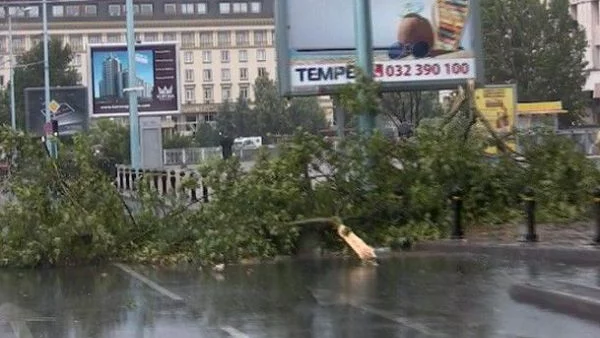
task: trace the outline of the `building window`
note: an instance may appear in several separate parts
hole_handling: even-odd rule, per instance
[[[201,32],[200,35],[200,47],[203,48],[208,48],[213,46],[213,36],[212,32]]]
[[[135,40],[137,43],[142,42],[142,33],[135,33]]]
[[[191,15],[195,14],[195,7],[193,3],[185,3],[181,4],[181,14],[187,15]]]
[[[228,31],[220,31],[222,32],[218,32],[218,46],[221,47],[227,47],[231,45],[231,33]]]
[[[211,86],[204,86],[203,89],[203,94],[204,102],[207,103],[212,103],[214,99],[213,96],[213,87]]]
[[[184,54],[184,62],[187,63],[193,63],[193,52],[191,51],[185,51]]]
[[[168,15],[173,15],[177,13],[176,6],[176,4],[174,3],[166,3],[168,4],[164,4],[164,13]]]
[[[203,71],[203,81],[206,82],[212,82],[212,71],[210,69],[206,69],[204,70]]]
[[[30,9],[27,12],[27,16],[31,18],[35,18],[39,17],[39,7],[37,6],[36,6],[27,7]]]
[[[84,15],[87,16],[97,16],[97,5],[85,5],[84,8]]]
[[[93,44],[97,44],[102,43],[102,36],[98,34],[90,34],[88,37],[88,43]]]
[[[80,6],[78,5],[68,5],[70,6],[66,6],[66,16],[80,16]]]
[[[239,97],[242,99],[247,100],[249,96],[249,86],[245,84],[244,85],[240,85],[239,92]]]
[[[202,52],[202,57],[203,63],[207,64],[211,63],[212,59],[212,54],[210,50],[205,50],[203,51]]]
[[[78,36],[70,36],[69,39],[69,44],[72,50],[75,51],[82,51],[83,49],[83,37],[80,35],[76,35]]]
[[[229,2],[223,2],[219,3],[219,13],[222,14],[229,14],[231,11],[231,7]]]
[[[233,13],[247,13],[248,11],[248,3],[244,2],[236,2],[232,4]]]
[[[120,43],[122,38],[122,35],[120,34],[108,34],[107,37],[107,41],[110,43]]]
[[[221,58],[221,62],[224,63],[229,63],[230,61],[230,55],[228,50],[223,50],[220,52]]]
[[[176,34],[174,33],[163,33],[163,41],[176,41]]]
[[[215,114],[213,113],[208,113],[204,114],[204,121],[207,123],[216,121],[215,120]]]
[[[158,33],[145,33],[144,36],[144,41],[151,42],[157,42],[158,40]]]
[[[247,81],[248,79],[248,69],[246,68],[240,68],[240,80],[243,81]]]
[[[186,69],[185,72],[185,81],[188,82],[194,82],[194,70],[192,69]]]
[[[221,80],[224,81],[229,82],[231,79],[231,74],[230,69],[226,68],[223,68],[221,71]]]
[[[259,2],[252,2],[251,1],[250,6],[251,13],[260,13],[261,11],[261,3]]]
[[[26,48],[25,47],[25,39],[26,38],[18,36],[20,37],[13,37],[12,42],[12,46],[14,51],[20,53],[20,52],[24,52]]]
[[[268,76],[267,69],[264,67],[259,67],[258,70],[258,76],[261,77],[266,77]]]
[[[185,47],[195,47],[195,33],[187,32],[186,33],[182,33],[182,46]]]
[[[186,86],[185,89],[185,102],[189,104],[191,104],[195,103],[195,87],[191,86]]]
[[[145,16],[149,16],[153,15],[153,4],[141,4],[141,10],[140,14]]]
[[[64,6],[60,5],[53,5],[52,8],[52,15],[55,17],[63,17],[64,15]]]
[[[229,85],[223,85],[221,88],[221,97],[223,102],[226,102],[231,100],[232,99],[231,90],[231,86]]]
[[[261,31],[255,31],[254,34],[254,41],[255,45],[262,46],[263,46],[267,45],[268,41],[267,35],[267,31]]]
[[[207,14],[207,3],[198,3],[197,6],[197,13],[200,14]]]
[[[248,61],[248,54],[247,50],[239,50],[239,62],[244,63]]]
[[[264,49],[257,49],[256,53],[256,57],[257,61],[266,61],[267,57],[266,56],[266,50]]]
[[[109,16],[121,16],[121,10],[122,6],[113,4],[114,5],[109,5],[108,8]]]
[[[72,60],[74,66],[81,66],[81,62],[82,58],[81,54],[75,54],[73,60],[73,62]]]
[[[239,46],[247,46],[250,44],[250,40],[249,36],[250,36],[248,31],[240,31],[236,32],[236,45]]]

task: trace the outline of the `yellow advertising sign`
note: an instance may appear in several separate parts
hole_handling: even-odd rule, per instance
[[[566,113],[567,111],[563,109],[561,101],[549,101],[545,102],[521,103],[517,104],[517,110],[518,114],[524,115],[543,114],[553,114]]]
[[[516,87],[513,85],[494,85],[475,90],[475,101],[476,107],[495,131],[500,134],[505,134],[511,132],[515,123],[516,101]]]

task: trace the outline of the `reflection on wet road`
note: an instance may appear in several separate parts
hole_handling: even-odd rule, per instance
[[[192,269],[171,269],[137,266],[112,266],[51,270],[0,270],[0,337],[61,337],[112,338],[163,337],[176,338],[199,337],[458,337],[544,337],[600,338],[600,325],[514,302],[506,292],[513,282],[530,281],[541,282],[562,279],[600,286],[600,268],[580,268],[552,263],[495,261],[484,257],[414,256],[385,260],[378,267],[364,266],[352,260],[295,261],[249,266],[229,266],[220,274]]]

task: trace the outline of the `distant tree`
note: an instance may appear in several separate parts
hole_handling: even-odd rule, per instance
[[[517,83],[518,101],[561,100],[567,109],[575,115],[579,114],[586,103],[582,88],[586,80],[586,64],[584,54],[588,44],[583,30],[569,14],[569,0],[542,1],[538,0],[481,0],[486,82],[490,84]]]
[[[404,124],[408,124],[413,126],[417,126],[421,119],[433,117],[440,115],[442,111],[438,92],[416,92],[397,92],[383,93],[380,100],[381,112],[393,122],[397,126]]]
[[[247,101],[243,98],[238,98],[237,102],[233,103],[229,102],[228,101],[222,104],[216,118],[217,124],[217,131],[221,133],[232,137],[251,136],[255,134],[256,126],[256,118],[248,105]]]
[[[176,132],[168,136],[163,139],[163,149],[177,149],[190,148],[195,146],[195,142],[193,137],[182,135]]]
[[[269,77],[265,75],[257,78],[254,85],[254,92],[255,96],[253,113],[256,119],[256,130],[259,136],[264,136],[268,133],[277,134],[285,134],[290,130],[290,126],[289,122],[286,118],[286,100],[280,95],[276,85]]]
[[[0,90],[0,124],[3,124],[10,125],[11,121],[10,110],[10,105],[9,90],[5,89],[1,89],[3,90]]]
[[[300,97],[298,98],[292,98],[289,102],[286,112],[288,120],[289,128],[288,133],[293,131],[296,127],[301,127],[305,130],[312,133],[316,133],[327,127],[327,121],[324,113],[316,97]]]
[[[195,134],[195,143],[200,147],[215,147],[219,146],[220,134],[218,130],[210,124],[206,123],[202,123],[198,125],[197,130]]]
[[[103,156],[110,160],[120,164],[126,164],[130,163],[130,145],[129,128],[116,122],[106,119],[99,119],[92,124],[89,135],[92,145],[99,147],[103,154]]]
[[[22,128],[25,126],[25,109],[24,92],[27,87],[44,87],[43,43],[38,43],[33,48],[17,57],[17,65],[14,76],[15,82],[15,94],[16,108],[18,125]],[[61,41],[57,39],[52,39],[49,43],[49,52],[50,86],[66,86],[77,85],[81,78],[79,73],[71,64],[73,58],[73,54],[69,45],[63,45]],[[8,98],[0,97],[3,100]]]

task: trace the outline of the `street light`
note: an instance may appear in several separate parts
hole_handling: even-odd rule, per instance
[[[14,73],[15,63],[13,49],[12,24],[12,16],[19,11],[25,13],[33,9],[33,7],[27,7],[22,9],[20,8],[16,8],[15,12],[12,14],[9,8],[8,17],[9,43],[9,49],[10,81],[10,85],[11,89],[10,94],[11,121],[11,126],[13,130],[16,130],[16,117],[15,96]]]

